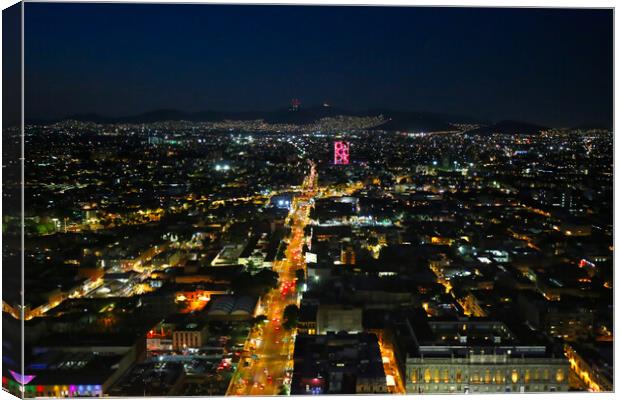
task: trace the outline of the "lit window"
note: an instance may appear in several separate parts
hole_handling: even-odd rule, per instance
[[[517,383],[519,379],[519,374],[517,370],[515,368],[512,372],[511,377],[511,379],[513,383]]]
[[[563,369],[561,368],[556,371],[556,381],[559,383],[563,382],[565,378],[565,374]]]
[[[525,383],[529,383],[530,381],[530,370],[528,369],[527,368],[524,375],[524,379]]]

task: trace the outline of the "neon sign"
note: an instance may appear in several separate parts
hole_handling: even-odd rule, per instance
[[[22,385],[25,385],[32,381],[35,377],[35,375],[24,375],[11,370],[9,370],[10,374],[11,374],[15,381]]]

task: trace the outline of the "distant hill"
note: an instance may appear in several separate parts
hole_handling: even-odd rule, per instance
[[[262,119],[270,123],[292,123],[296,124],[313,122],[327,116],[344,115],[352,115],[344,110],[337,110],[330,107],[315,107],[317,108],[302,109],[295,111],[291,111],[286,109],[273,111],[242,111],[238,112],[220,111],[213,111],[209,110],[196,112],[187,112],[171,109],[165,109],[155,110],[139,114],[119,117],[110,117],[92,113],[88,114],[76,114],[67,116],[62,118],[46,119],[31,119],[26,122],[31,123],[51,123],[66,120],[74,120],[86,122],[105,123],[147,123],[165,121],[177,121],[214,122],[226,120],[251,120]]]
[[[266,122],[273,123],[280,123],[303,124],[311,123],[327,117],[334,117],[340,115],[360,115],[360,114],[334,107],[322,107],[317,107],[300,108],[294,111],[286,109],[283,109],[272,112],[265,113],[264,118]]]
[[[598,123],[585,123],[583,124],[577,125],[572,127],[573,129],[580,130],[602,129],[606,129],[611,130],[613,129],[613,124],[609,125],[610,124]]]
[[[27,119],[25,123],[34,124],[48,124],[68,120],[72,120],[84,122],[90,122],[103,124],[120,123],[145,123],[169,120],[182,120],[187,118],[188,114],[175,110],[157,110],[131,116],[115,117],[103,116],[95,113],[75,114],[60,118],[38,119]]]
[[[483,135],[487,135],[495,133],[510,134],[520,134],[535,135],[548,128],[543,126],[519,121],[505,120],[490,125],[484,126],[468,131],[467,134]]]
[[[453,129],[451,123],[474,123],[478,124],[487,122],[466,116],[412,111],[395,111],[383,109],[369,110],[370,115],[379,115],[379,113],[390,120],[379,127],[382,129],[392,131],[409,131],[413,132],[428,131],[428,132],[449,130]]]
[[[173,121],[216,122],[226,120],[252,120],[261,119],[268,123],[292,124],[297,125],[313,123],[323,118],[341,116],[373,117],[381,115],[389,120],[378,128],[390,131],[439,131],[452,129],[451,123],[487,123],[467,116],[414,111],[397,111],[385,109],[374,109],[360,112],[331,107],[318,106],[298,109],[294,111],[287,109],[283,109],[272,111],[244,111],[238,112],[216,111],[185,112],[172,109],[165,109],[155,110],[135,115],[119,117],[108,117],[95,114],[78,114],[56,119],[44,120],[29,120],[28,123],[52,123],[64,120],[74,120],[86,122],[104,123],[149,123],[163,121]]]

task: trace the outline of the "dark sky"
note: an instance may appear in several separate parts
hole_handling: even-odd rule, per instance
[[[172,108],[187,111],[210,110],[268,110],[286,107],[292,98],[299,98],[303,105],[315,105],[327,101],[338,107],[357,110],[380,107],[394,109],[457,113],[493,120],[514,119],[557,126],[612,123],[613,79],[613,19],[611,10],[340,7],[89,4],[59,4],[27,3],[25,20],[26,50],[26,119],[56,117],[80,113],[95,113],[112,116],[128,115],[161,108]]]

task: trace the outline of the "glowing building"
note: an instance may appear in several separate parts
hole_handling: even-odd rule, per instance
[[[334,165],[344,165],[349,164],[349,143],[342,141],[335,141],[334,144]]]
[[[426,327],[421,323],[416,325],[414,344],[406,359],[406,393],[471,393],[544,392],[569,391],[568,379],[569,367],[568,360],[551,344],[540,341],[530,334],[517,337],[506,325],[501,322],[484,319],[463,321],[430,321]]]

